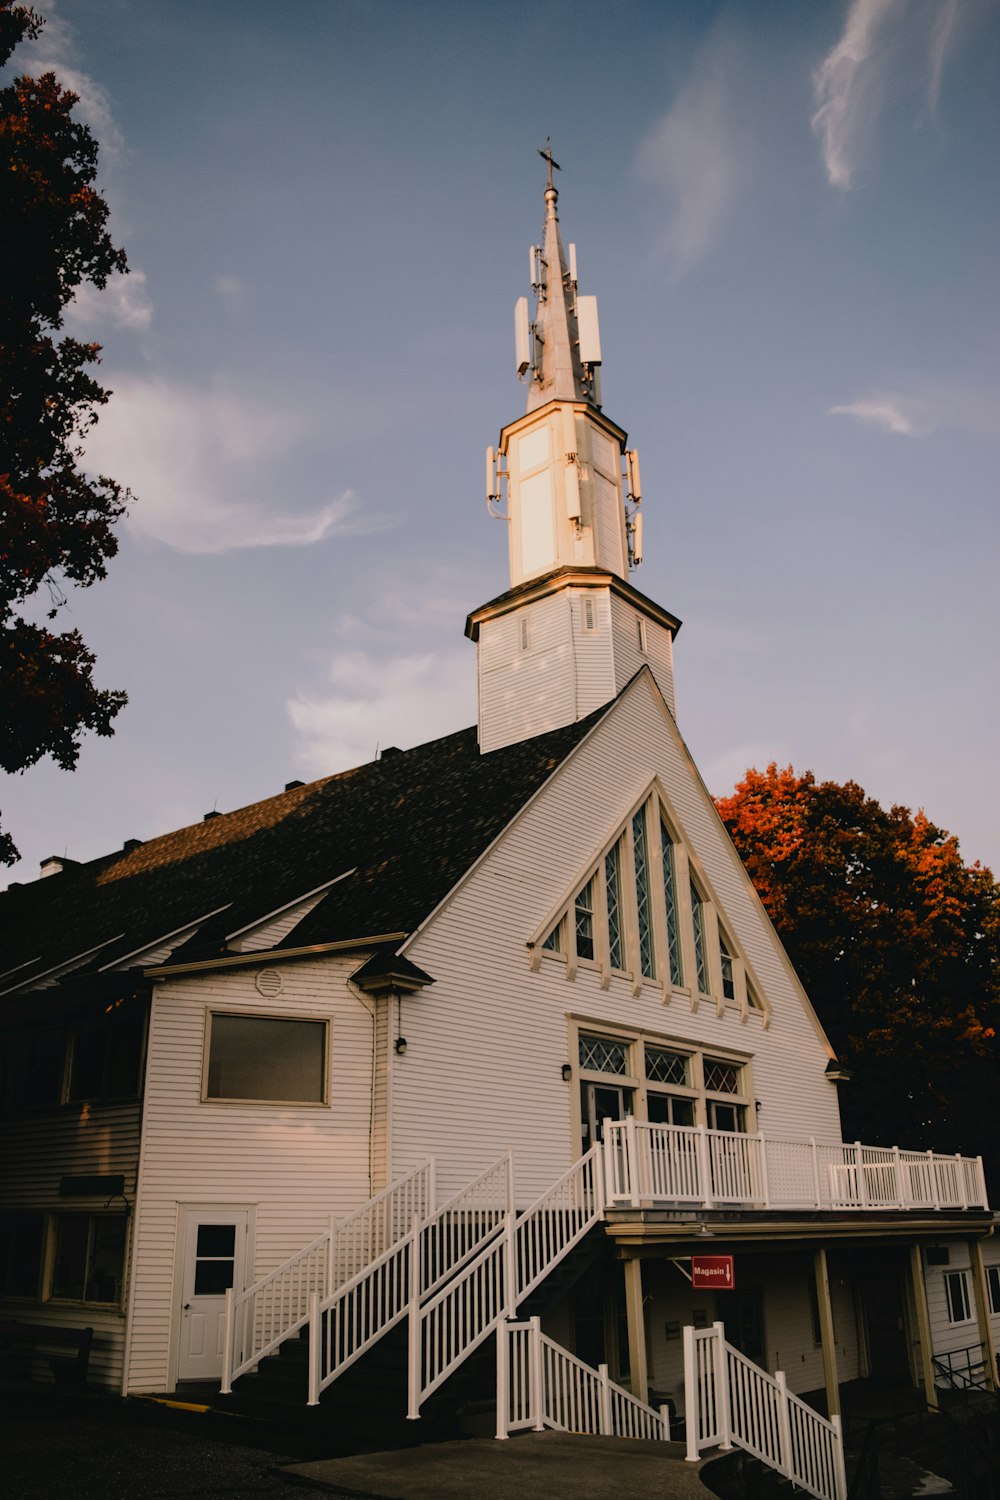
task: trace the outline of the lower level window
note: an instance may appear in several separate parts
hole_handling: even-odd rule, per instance
[[[325,1022],[244,1015],[212,1013],[205,1094],[206,1099],[304,1103],[325,1103],[326,1097],[327,1026]]]
[[[1000,1266],[988,1266],[986,1270],[987,1285],[990,1310],[992,1314],[1000,1314]]]
[[[126,1220],[124,1215],[59,1214],[54,1216],[54,1253],[50,1292],[52,1298],[96,1303],[115,1304],[121,1302],[124,1267]]]
[[[955,1324],[971,1321],[971,1310],[968,1272],[963,1271],[945,1273],[945,1284],[949,1323]]]

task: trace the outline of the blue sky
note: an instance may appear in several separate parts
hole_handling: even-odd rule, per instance
[[[678,720],[712,791],[726,793],[746,766],[776,759],[916,808],[959,836],[965,856],[1000,867],[996,629],[1000,193],[997,162],[1000,14],[988,0],[768,0],[496,4],[390,0],[212,0],[43,0],[47,31],[14,57],[20,70],[58,68],[102,142],[102,181],[133,275],[73,309],[72,330],[104,343],[103,375],[115,393],[92,439],[89,462],[133,487],[136,498],[107,581],[72,595],[66,615],[98,653],[98,681],[130,693],[113,740],[87,739],[74,775],[44,764],[0,784],[0,806],[25,859],[8,877],[30,880],[50,853],[84,859],[375,756],[378,744],[409,746],[474,721],[474,648],[462,635],[466,612],[507,587],[505,535],[482,501],[483,448],[524,408],[513,367],[512,313],[542,221],[544,170],[534,151],[552,135],[564,238],[577,242],[581,290],[600,297],[604,406],[642,453],[647,558],[634,582],[685,621],[677,644]]]

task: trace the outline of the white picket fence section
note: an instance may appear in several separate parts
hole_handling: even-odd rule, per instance
[[[591,1368],[541,1332],[540,1320],[536,1317],[524,1322],[500,1322],[497,1329],[497,1439],[506,1439],[512,1431],[552,1429],[576,1433],[670,1441],[669,1409],[664,1405],[658,1412],[609,1379],[607,1364]]]
[[[414,1304],[409,1333],[408,1417],[416,1419],[424,1402],[506,1318],[513,1316],[519,1305],[604,1214],[600,1146],[594,1146],[571,1166],[554,1185],[518,1217],[508,1214],[502,1233],[467,1264],[463,1271],[421,1305]]]
[[[317,1405],[321,1392],[407,1314],[419,1309],[421,1302],[468,1261],[511,1215],[513,1206],[512,1158],[509,1151],[424,1220],[415,1212],[410,1230],[342,1286],[324,1298],[314,1291],[308,1307],[309,1341],[308,1405]]]
[[[703,1450],[714,1447],[729,1449],[735,1443],[820,1500],[846,1500],[847,1488],[843,1440],[839,1416],[827,1420],[787,1390],[783,1372],[771,1376],[726,1342],[722,1322],[708,1329],[684,1328],[686,1458],[695,1462]]]
[[[647,1203],[667,1202],[712,1208],[718,1205],[783,1209],[805,1207],[830,1210],[941,1209],[989,1208],[982,1159],[870,1146],[858,1143],[821,1144],[812,1139],[788,1139],[694,1127],[647,1123],[630,1118],[604,1122],[604,1167],[608,1205],[638,1207]]]
[[[221,1393],[229,1393],[233,1382],[305,1325],[314,1296],[328,1296],[390,1250],[409,1234],[415,1216],[424,1221],[433,1211],[435,1196],[435,1162],[429,1158],[316,1239],[242,1292],[227,1291]]]

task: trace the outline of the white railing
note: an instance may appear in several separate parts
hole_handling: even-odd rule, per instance
[[[723,1324],[717,1322],[711,1329],[698,1330],[689,1326],[684,1328],[685,1422],[688,1461],[696,1461],[707,1447],[731,1448],[735,1443],[820,1500],[846,1500],[847,1489],[842,1432],[838,1415],[828,1421],[787,1390],[783,1372],[770,1376],[725,1341]]]
[[[228,1393],[233,1382],[305,1325],[313,1296],[329,1296],[337,1287],[350,1280],[408,1234],[415,1216],[425,1220],[433,1209],[435,1192],[434,1159],[428,1159],[339,1222],[248,1288],[238,1292],[227,1291],[221,1392]]]
[[[606,1363],[594,1370],[542,1333],[538,1317],[519,1323],[501,1321],[497,1329],[497,1439],[506,1439],[511,1432],[532,1428],[538,1432],[546,1428],[569,1432],[663,1441],[670,1440],[669,1414],[666,1405],[658,1412],[609,1379]]]
[[[416,1419],[423,1401],[444,1382],[520,1303],[604,1214],[600,1148],[595,1146],[569,1168],[557,1182],[519,1217],[508,1214],[501,1234],[466,1265],[463,1271],[415,1310],[410,1325],[408,1376],[408,1417]]]
[[[637,1207],[658,1201],[707,1207],[738,1205],[771,1209],[800,1208],[875,1211],[890,1209],[950,1209],[989,1208],[981,1159],[845,1143],[822,1144],[811,1138],[786,1139],[692,1127],[648,1123],[629,1119],[604,1122],[603,1152],[608,1205]]]
[[[309,1337],[309,1405],[317,1405],[322,1391],[408,1313],[417,1314],[422,1301],[460,1268],[493,1236],[510,1215],[513,1202],[512,1157],[509,1151],[423,1221],[415,1212],[409,1232],[325,1299],[314,1293],[308,1309]]]

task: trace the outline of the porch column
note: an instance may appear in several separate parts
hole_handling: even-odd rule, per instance
[[[648,1372],[642,1286],[641,1259],[632,1257],[624,1262],[627,1321],[631,1389],[633,1395],[643,1402],[648,1401]]]
[[[825,1247],[820,1247],[814,1251],[814,1271],[816,1292],[819,1314],[825,1385],[829,1417],[840,1416],[841,1410],[835,1336],[826,1251]]]
[[[986,1375],[992,1389],[998,1389],[996,1351],[992,1337],[985,1271],[982,1255],[982,1241],[978,1239],[969,1240],[970,1261],[979,1333],[986,1365]]]
[[[916,1310],[920,1347],[922,1380],[926,1403],[929,1408],[936,1410],[939,1404],[934,1380],[931,1331],[920,1244],[912,1244],[910,1248],[910,1275],[913,1298]]]

